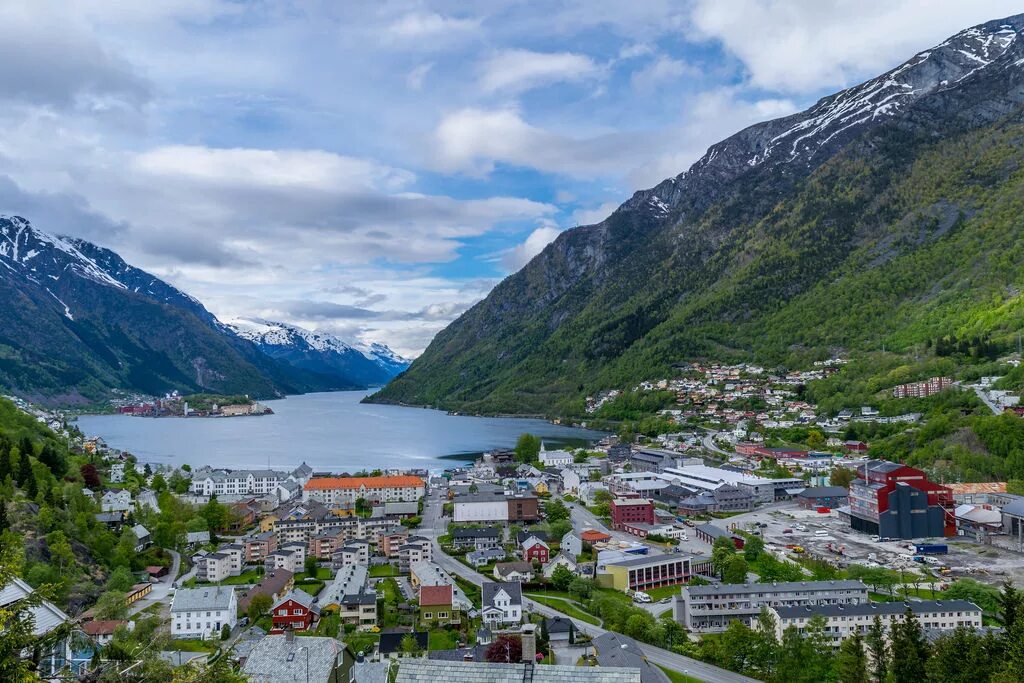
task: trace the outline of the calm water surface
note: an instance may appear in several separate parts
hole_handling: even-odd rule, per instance
[[[111,446],[132,452],[142,462],[237,468],[273,467],[283,469],[294,467],[304,460],[317,470],[338,471],[400,467],[446,468],[485,450],[513,446],[520,434],[527,432],[543,436],[549,447],[561,444],[580,445],[603,436],[597,432],[553,425],[542,420],[453,416],[435,410],[359,403],[366,391],[310,394],[263,402],[274,410],[275,415],[231,418],[142,418],[112,415],[79,417],[78,425],[87,436],[100,436]]]

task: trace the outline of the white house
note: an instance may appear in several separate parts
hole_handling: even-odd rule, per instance
[[[135,551],[138,553],[144,551],[152,542],[150,533],[142,524],[137,524],[131,529],[136,539]]]
[[[574,456],[570,452],[563,450],[557,450],[547,451],[542,441],[540,453],[538,457],[543,467],[563,467],[572,464],[574,460]]]
[[[172,618],[171,634],[173,638],[195,638],[206,639],[212,637],[219,637],[223,625],[227,624],[233,629],[237,622],[237,597],[232,586],[208,586],[191,589],[178,588],[172,600],[170,610]]]
[[[484,582],[482,586],[482,604],[481,615],[485,625],[492,628],[516,625],[520,624],[522,620],[522,597],[521,584],[514,582]]]
[[[575,573],[577,568],[577,563],[564,553],[559,552],[552,560],[543,566],[542,572],[545,577],[550,579],[557,567],[562,566],[566,567],[570,571]]]
[[[132,508],[132,494],[126,489],[110,489],[105,492],[101,499],[101,512],[129,512]]]

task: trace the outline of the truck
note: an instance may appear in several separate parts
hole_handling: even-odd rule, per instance
[[[948,544],[915,544],[915,552],[918,554],[923,555],[948,554]]]

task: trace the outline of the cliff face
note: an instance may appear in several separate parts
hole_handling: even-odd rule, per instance
[[[1018,293],[1015,246],[1022,226],[1002,205],[1016,201],[1024,91],[1024,14],[970,28],[875,79],[823,99],[802,113],[752,126],[711,147],[688,171],[634,195],[603,222],[566,231],[523,269],[498,285],[491,294],[442,331],[408,370],[372,399],[490,412],[577,412],[584,393],[656,376],[674,362],[695,355],[790,360],[793,355],[825,353],[834,346],[871,348],[884,342],[892,347],[972,329],[1001,335],[1014,325],[1012,298]]]

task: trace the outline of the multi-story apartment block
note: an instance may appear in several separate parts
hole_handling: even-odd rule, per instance
[[[724,631],[731,621],[738,620],[749,626],[753,625],[763,607],[797,607],[809,605],[856,604],[869,601],[867,588],[860,580],[785,582],[745,584],[720,584],[683,587],[680,596],[675,605],[675,618],[689,631],[702,633]]]
[[[258,495],[277,494],[278,486],[287,481],[293,481],[303,485],[308,481],[312,474],[312,469],[304,463],[290,473],[272,470],[233,470],[202,467],[193,472],[190,488],[190,492],[197,495],[216,495],[220,496],[239,495]]]
[[[412,536],[407,539],[407,542],[400,547],[398,552],[400,573],[404,573],[409,572],[412,566],[419,563],[432,561],[432,542],[428,538],[421,536]]]
[[[348,542],[344,545],[335,550],[331,557],[332,567],[338,569],[353,564],[368,564],[370,557],[370,548],[369,543],[361,539],[357,539]]]
[[[386,557],[397,557],[400,546],[404,544],[410,535],[408,529],[401,528],[380,534],[379,546],[381,553]]]
[[[316,500],[329,506],[341,503],[354,503],[361,498],[371,504],[392,501],[417,502],[425,495],[426,485],[421,478],[409,475],[361,477],[320,477],[311,479],[304,484],[303,500]]]
[[[344,534],[336,532],[332,533],[325,533],[312,536],[309,541],[309,554],[321,560],[327,560],[331,559],[333,555],[345,542]]]
[[[982,609],[975,604],[965,600],[935,601],[934,600],[888,603],[867,602],[852,604],[831,604],[768,608],[775,618],[777,635],[780,639],[786,628],[794,625],[800,633],[804,633],[812,617],[819,616],[825,619],[825,633],[829,638],[833,647],[838,648],[844,639],[856,633],[865,634],[877,615],[888,633],[895,621],[903,619],[909,608],[924,629],[947,631],[962,627],[974,629],[982,627]]]
[[[214,583],[222,581],[231,576],[241,575],[244,561],[244,547],[240,544],[231,544],[220,548],[215,552],[204,555],[196,563],[198,580]]]
[[[307,550],[307,544],[296,542],[294,543],[288,543],[282,546],[277,550],[271,553],[265,558],[264,565],[266,571],[268,572],[280,569],[285,569],[294,573],[298,573],[303,571]]]
[[[892,390],[893,397],[898,398],[914,398],[927,397],[938,393],[953,386],[952,380],[947,377],[934,377],[925,381],[905,384],[895,386]]]

